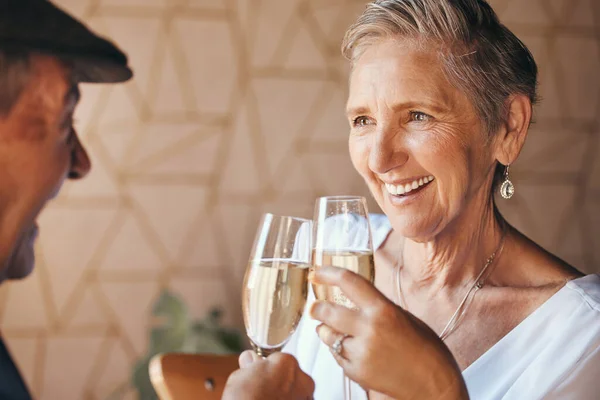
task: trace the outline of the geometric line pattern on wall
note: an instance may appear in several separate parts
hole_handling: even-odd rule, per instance
[[[338,50],[344,31],[365,6],[360,0],[58,0],[61,5],[121,45],[128,53],[137,78],[120,86],[84,85],[82,101],[77,112],[78,128],[94,162],[89,178],[68,185],[39,220],[42,228],[35,273],[25,281],[7,284],[0,287],[0,315],[3,333],[33,393],[40,399],[102,399],[127,381],[132,365],[147,345],[147,310],[162,288],[168,287],[182,295],[197,318],[215,304],[224,308],[227,324],[240,326],[240,283],[260,213],[269,212],[311,217],[314,198],[329,194],[368,194],[359,176],[354,172],[347,153],[347,124],[343,115],[348,69]],[[541,102],[525,150],[511,172],[517,191],[511,202],[498,201],[510,221],[537,242],[585,271],[597,271],[600,260],[600,66],[600,4],[592,0],[491,0],[504,22],[530,46],[540,66]]]

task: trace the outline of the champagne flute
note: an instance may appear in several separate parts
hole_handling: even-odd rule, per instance
[[[307,276],[310,266],[312,221],[294,217],[265,214],[262,218],[258,229],[244,278],[242,298],[243,315],[248,338],[254,350],[259,356],[264,357],[281,350],[295,331],[300,321],[306,303],[308,290]]]
[[[316,203],[313,224],[313,234],[314,238],[312,260],[314,268],[325,266],[333,266],[348,269],[362,276],[374,284],[375,274],[373,252],[372,237],[366,201],[364,197],[348,196],[320,197]],[[338,287],[317,284],[313,284],[313,290],[317,299],[330,301],[352,309],[357,308],[344,294]],[[351,400],[351,381],[344,373],[344,396],[345,400]]]

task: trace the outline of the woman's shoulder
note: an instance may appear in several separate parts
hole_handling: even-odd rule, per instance
[[[600,382],[597,378],[597,372],[600,365],[600,274],[590,274],[570,280],[561,291],[564,296],[560,297],[555,303],[555,307],[549,312],[555,316],[550,323],[541,325],[536,333],[536,338],[541,338],[541,342],[545,345],[544,351],[538,354],[539,363],[531,364],[539,368],[545,368],[545,373],[540,375],[540,381],[536,384],[541,388],[547,388],[544,398],[555,399],[570,398],[595,399],[600,389]],[[535,378],[536,372],[534,367],[531,371],[524,373],[531,383]]]
[[[600,317],[600,274],[590,274],[571,280],[565,285],[566,289],[572,292],[572,294],[584,304],[589,307],[591,313],[597,317]]]
[[[564,283],[561,289],[557,292],[544,303],[547,307],[548,317],[558,323],[564,323],[563,331],[568,331],[578,326],[588,326],[587,331],[591,334],[593,330],[600,346],[600,274],[590,274],[571,279]]]
[[[501,397],[507,399],[535,398],[554,399],[574,398],[581,399],[596,399],[600,384],[597,373],[600,363],[600,275],[586,275],[569,281],[555,294],[497,343],[465,371],[465,377],[472,398],[484,398]],[[490,385],[489,376],[495,376],[495,385]]]
[[[550,341],[563,341],[563,350],[568,347],[575,346],[586,352],[600,350],[600,274],[590,274],[570,280],[547,302],[549,306],[543,314],[547,315],[548,321],[554,328],[547,333],[551,336],[555,335]]]

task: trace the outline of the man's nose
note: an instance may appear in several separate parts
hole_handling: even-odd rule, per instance
[[[87,153],[80,141],[77,134],[75,132],[74,137],[75,143],[72,151],[71,162],[71,167],[68,175],[69,179],[80,179],[85,177],[89,172],[91,168],[91,162]]]

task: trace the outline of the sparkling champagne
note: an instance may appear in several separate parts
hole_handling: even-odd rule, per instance
[[[258,354],[265,357],[272,353],[281,350],[296,329],[301,318],[306,303],[308,288],[307,277],[310,265],[306,264],[290,262],[289,260],[265,259],[263,260],[250,262],[244,280],[242,305],[247,334],[254,349]]]
[[[350,270],[360,275],[373,284],[375,277],[374,257],[372,252],[368,251],[329,251],[313,250],[313,263],[316,268],[323,266],[334,266]],[[312,284],[313,290],[317,299],[330,301],[347,307],[353,309],[357,308],[342,292],[338,287],[318,284]]]

